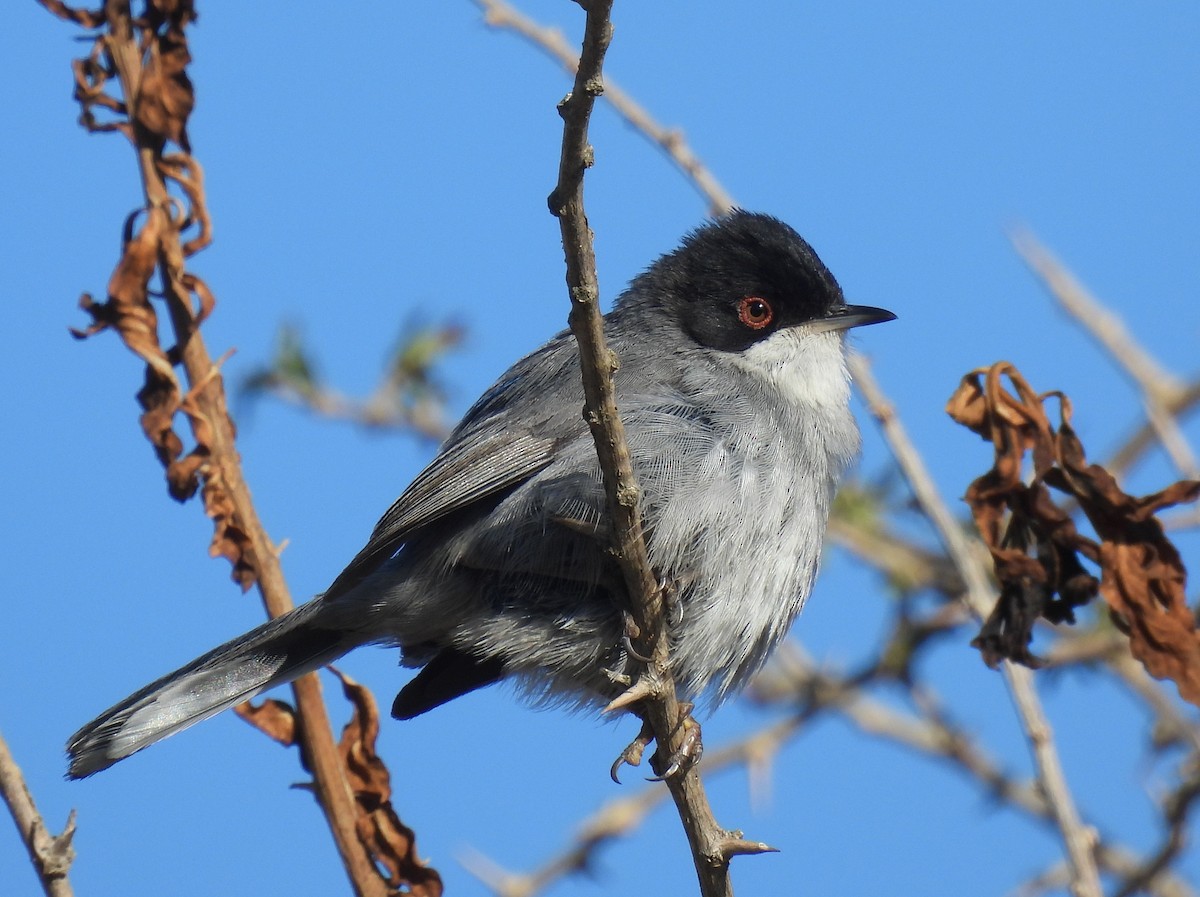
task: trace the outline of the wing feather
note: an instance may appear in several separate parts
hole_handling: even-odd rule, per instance
[[[325,594],[327,599],[349,590],[360,582],[418,531],[481,500],[513,488],[548,466],[553,459],[557,441],[524,431],[500,430],[487,435],[452,441],[417,477],[378,522],[367,544],[335,580]]]

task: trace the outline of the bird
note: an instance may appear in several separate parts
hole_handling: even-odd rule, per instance
[[[504,680],[533,702],[599,709],[619,694],[621,674],[638,661],[626,630],[630,600],[613,557],[601,470],[585,419],[577,345],[565,330],[515,364],[473,404],[428,465],[378,521],[367,543],[321,595],[202,656],[134,693],[79,729],[67,742],[69,778],[87,777],[176,732],[370,644],[399,647],[402,665],[418,670],[394,699],[392,716],[409,720],[468,692]],[[745,686],[790,628],[813,590],[830,509],[840,478],[859,452],[860,436],[851,410],[845,339],[848,329],[896,318],[884,308],[847,304],[839,284],[807,242],[786,223],[770,215],[738,209],[700,225],[633,279],[603,319],[605,338],[619,361],[613,382],[637,481],[649,559],[660,582],[671,584],[670,664],[681,698],[718,704]]]

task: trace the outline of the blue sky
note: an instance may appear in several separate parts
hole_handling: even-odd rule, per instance
[[[985,446],[947,420],[942,406],[965,371],[1006,357],[1040,389],[1062,388],[1073,397],[1081,438],[1100,457],[1134,424],[1138,395],[1048,299],[1007,244],[1006,227],[1030,226],[1172,370],[1195,372],[1200,274],[1200,10],[1189,4],[735,4],[618,2],[607,72],[666,124],[677,125],[742,206],[782,216],[810,239],[853,301],[893,308],[900,320],[857,337],[950,500],[988,465]],[[334,852],[292,758],[227,714],[83,784],[62,781],[66,735],[112,701],[260,620],[258,601],[229,587],[225,564],[205,558],[209,527],[197,507],[172,505],[135,419],[140,366],[110,338],[73,342],[79,292],[102,293],[118,251],[121,222],[139,198],[133,155],[118,137],[87,136],[76,126],[68,60],[82,51],[71,29],[28,2],[12,7],[0,44],[8,97],[0,155],[0,289],[10,316],[0,333],[7,427],[3,443],[7,625],[0,627],[0,726],[52,825],[79,809],[75,885],[80,894],[343,893]],[[198,102],[189,132],[205,171],[217,243],[192,262],[220,303],[204,332],[213,355],[237,348],[225,371],[232,385],[269,356],[279,322],[300,324],[330,380],[352,393],[369,391],[402,323],[413,315],[465,323],[469,341],[440,371],[458,413],[511,362],[563,326],[567,311],[558,230],[544,203],[556,176],[561,124],[554,107],[568,86],[557,66],[512,36],[488,31],[470,2],[357,5],[336,16],[326,4],[205,5],[191,38]],[[825,722],[789,746],[775,763],[769,803],[752,808],[742,772],[710,781],[718,818],[784,850],[734,867],[742,893],[1003,893],[1059,856],[1056,839],[937,766]],[[618,791],[606,769],[634,726],[520,707],[505,689],[488,689],[411,723],[385,722],[379,748],[392,769],[397,805],[455,894],[484,893],[455,860],[470,847],[515,870],[534,866],[564,844],[577,821]],[[432,447],[403,436],[369,435],[270,403],[239,411],[247,477],[297,596],[320,592],[360,546],[379,515],[430,457]],[[1151,798],[1160,781],[1136,707],[1116,688],[1072,676],[1040,683],[1082,811],[1135,848],[1155,845]],[[600,105],[592,127],[597,163],[588,176],[587,203],[607,299],[706,214],[698,195],[651,146]],[[795,635],[824,663],[847,667],[869,650],[885,616],[879,581],[834,551]],[[662,810],[633,839],[604,851],[593,876],[562,883],[553,894],[691,893],[690,863],[676,818]],[[929,668],[962,723],[985,738],[1015,772],[1029,765],[1002,683],[964,643],[938,649]],[[360,650],[342,665],[387,704],[406,677],[390,651]],[[714,747],[768,718],[733,704],[705,724]],[[0,876],[25,894],[37,888],[15,837],[0,837]],[[583,18],[576,4],[543,0],[523,8],[578,38]],[[864,473],[886,469],[888,453],[865,420]],[[1171,472],[1158,458],[1133,477],[1132,489],[1156,489]]]

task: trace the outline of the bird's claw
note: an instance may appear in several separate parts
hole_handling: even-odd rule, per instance
[[[654,782],[664,781],[690,769],[701,759],[703,748],[701,726],[691,715],[692,704],[683,702],[680,706],[682,717],[680,724],[684,736],[678,749],[671,754],[664,763],[655,756],[651,761],[657,775],[646,780]],[[637,766],[641,764],[646,747],[655,739],[650,723],[644,720],[637,736],[618,756],[610,768],[610,777],[620,785],[619,772],[623,765]]]
[[[651,658],[643,655],[634,648],[632,638],[639,636],[640,630],[632,615],[627,611],[622,611],[623,623],[622,646],[628,656],[644,664],[648,664],[652,662]]]
[[[658,588],[663,601],[667,619],[670,627],[677,627],[683,623],[683,603],[680,597],[680,592],[676,579],[663,575],[658,582]]]
[[[692,768],[702,758],[703,748],[701,725],[690,715],[694,705],[690,703],[680,704],[681,720],[680,725],[683,731],[683,739],[678,749],[672,753],[666,762],[666,768],[654,777],[649,777],[647,781],[664,781]],[[652,764],[658,773],[660,764],[652,758]]]
[[[620,784],[618,773],[622,765],[629,765],[635,768],[641,764],[645,749],[654,737],[648,722],[644,721],[637,737],[626,746],[613,763],[610,769],[610,776],[615,783]]]

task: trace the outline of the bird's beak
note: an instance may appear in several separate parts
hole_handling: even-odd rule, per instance
[[[818,332],[839,331],[851,328],[895,320],[897,316],[893,313],[882,308],[860,305],[843,305],[832,308],[824,317],[811,322],[810,326]]]

